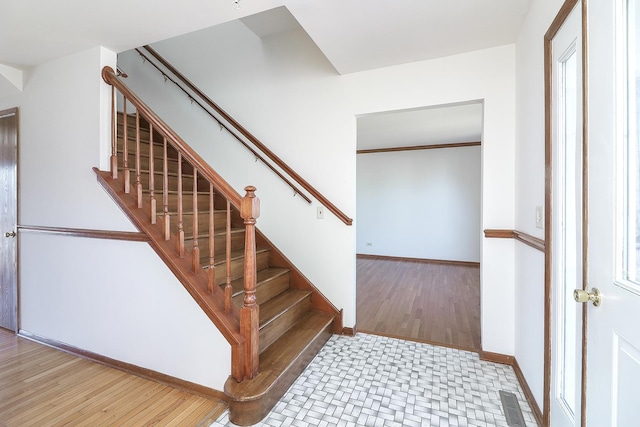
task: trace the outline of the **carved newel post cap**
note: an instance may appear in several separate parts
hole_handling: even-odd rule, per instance
[[[240,213],[242,218],[246,220],[249,219],[255,219],[259,217],[260,213],[260,203],[259,199],[255,194],[256,188],[252,186],[245,187],[246,194],[242,199]]]

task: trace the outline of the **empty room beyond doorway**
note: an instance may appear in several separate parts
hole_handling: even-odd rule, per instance
[[[480,314],[480,261],[482,193],[482,149],[483,101],[470,102],[368,114],[357,117],[357,228],[356,232],[357,272],[357,330],[477,351],[481,351]]]
[[[394,259],[366,256],[359,256],[357,260],[357,325],[359,331],[394,337],[398,337],[474,351],[481,351],[480,332],[480,281],[479,266],[471,264],[454,264]]]

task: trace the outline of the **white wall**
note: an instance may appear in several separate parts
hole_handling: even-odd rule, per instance
[[[477,146],[441,149],[359,154],[357,158],[357,208],[358,216],[356,253],[414,258],[476,262],[480,262],[481,220],[481,148]]]
[[[533,3],[519,34],[516,46],[516,84],[517,106],[516,115],[517,125],[516,142],[516,229],[540,238],[544,239],[544,230],[535,227],[535,206],[544,206],[544,187],[545,183],[544,168],[544,72],[543,39],[546,32],[562,4],[563,0],[538,0]],[[540,407],[543,401],[544,337],[544,254],[521,243],[516,243],[516,256],[515,260],[516,276],[516,293],[515,356]]]
[[[262,52],[260,40],[238,21],[203,31],[219,37],[219,42],[187,37],[161,42],[153,46],[164,55],[169,51],[173,53],[207,51],[208,55],[201,58],[193,70],[185,69],[185,73],[204,90],[210,85],[227,90],[228,100],[208,91],[218,103],[296,170],[348,216],[355,218],[355,146],[345,141],[355,141],[355,119],[353,114],[331,113],[327,104],[328,118],[318,104],[318,79],[330,78],[326,103],[340,96],[336,71],[317,56],[315,46],[309,46],[310,40],[285,38]],[[165,83],[162,77],[140,59],[136,53],[128,52],[119,55],[119,64],[129,75],[127,83],[242,195],[245,185],[255,185],[262,209],[256,226],[340,309],[344,309],[344,326],[355,325],[355,227],[345,225],[327,210],[323,220],[316,219],[317,200],[308,205],[302,198],[293,196],[294,192],[236,141],[216,125],[172,85]],[[306,163],[314,158],[315,171],[311,171]],[[322,145],[314,145],[318,138],[327,142]],[[233,108],[229,100],[242,103]],[[166,55],[171,62],[175,61],[172,55]],[[295,240],[290,236],[305,236]],[[229,45],[225,40],[235,40]]]
[[[511,45],[444,58],[339,76],[301,29],[260,40],[240,22],[232,22],[153,45],[159,52],[176,65],[196,84],[345,212],[355,218],[354,227],[347,227],[327,213],[324,220],[315,220],[315,202],[310,206],[292,198],[290,191],[241,149],[219,139],[217,127],[192,119],[202,114],[182,96],[172,97],[175,90],[131,52],[119,55],[119,64],[129,75],[128,83],[197,150],[238,189],[247,184],[256,184],[262,203],[262,215],[257,224],[338,308],[344,308],[344,324],[351,327],[355,322],[355,230],[359,221],[356,209],[356,115],[376,112],[482,100],[485,106],[482,157],[482,228],[514,228],[515,46]],[[483,349],[508,355],[514,352],[514,332],[503,325],[514,325],[514,247],[496,245],[483,238],[481,263],[496,263],[500,268],[482,269],[482,319]],[[280,201],[286,201],[286,209],[279,211]]]
[[[177,40],[158,44],[158,50],[177,63],[184,62],[194,51],[211,53],[186,73],[340,207],[359,222],[355,210],[355,117],[359,114],[484,99],[485,111],[482,156],[482,228],[515,228],[543,238],[534,225],[534,208],[544,202],[544,177],[543,35],[563,2],[559,0],[535,0],[515,45],[339,77],[304,36],[278,36],[261,41],[237,22],[207,30],[217,43],[205,41],[183,50]],[[120,293],[140,286],[138,279],[149,279],[149,271],[124,262],[139,256],[151,263],[154,256],[145,244],[86,240],[21,233],[20,242],[23,329],[145,367],[165,354],[173,363],[161,362],[160,371],[220,389],[229,371],[229,347],[206,319],[190,319],[181,328],[186,340],[170,347],[158,340],[155,323],[170,315],[178,321],[193,311],[191,299],[173,305],[182,286],[153,266],[153,273],[162,276],[142,283],[156,301],[147,307]],[[25,74],[23,94],[0,92],[0,109],[20,106],[20,223],[24,225],[49,225],[133,230],[131,226],[96,183],[91,167],[106,162],[95,141],[106,138],[96,112],[101,110],[99,67],[111,53],[99,48],[53,62]],[[482,239],[482,326],[484,350],[515,355],[538,402],[542,403],[543,254],[515,241]],[[253,163],[242,168],[250,174],[233,185],[257,184],[263,200],[263,215],[259,220],[282,241],[286,231],[283,222],[310,235],[310,244],[288,243],[284,249],[297,263],[314,264],[303,271],[321,281],[324,291],[338,307],[345,307],[345,326],[355,323],[355,233],[333,219],[315,220],[315,206],[296,208],[306,219],[283,220],[269,211],[278,201],[292,198],[286,189],[271,192],[265,188],[282,185],[263,173],[262,166]],[[89,281],[69,273],[73,265],[102,269]],[[142,64],[131,54],[121,57],[126,71],[133,75]],[[116,293],[99,300],[81,292],[87,287]],[[311,262],[303,252],[310,246],[318,248],[318,261]],[[173,102],[172,107],[196,113],[188,102]],[[165,96],[162,89],[147,82],[155,98]],[[80,326],[71,313],[88,313]],[[116,265],[126,265],[126,275],[115,272]],[[193,336],[212,336],[211,341],[187,339]],[[57,304],[48,304],[41,292],[51,296]],[[92,314],[110,312],[108,318]],[[129,322],[137,314],[135,329]],[[103,333],[97,341],[93,330]],[[61,243],[67,252],[55,250]],[[328,274],[337,279],[328,284]]]
[[[20,312],[20,328],[25,331],[119,360],[221,390],[230,372],[230,347],[212,323],[146,243],[87,239],[20,231],[19,236]],[[135,229],[97,182],[91,167],[106,163],[101,157],[102,148],[109,143],[109,88],[101,81],[100,72],[103,65],[115,65],[115,53],[96,47],[81,53],[46,63],[27,72],[23,94],[0,97],[0,109],[19,106],[19,225],[50,226],[131,231]]]

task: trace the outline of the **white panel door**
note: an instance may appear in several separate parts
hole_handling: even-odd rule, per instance
[[[587,302],[587,399],[586,420],[588,426],[640,426],[640,183],[638,131],[639,127],[639,51],[640,41],[638,36],[640,0],[588,0],[588,7],[588,151],[588,222],[587,289],[598,288],[602,294],[602,303],[598,308]]]

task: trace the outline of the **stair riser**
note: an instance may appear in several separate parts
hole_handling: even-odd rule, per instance
[[[256,289],[256,298],[258,306],[266,302],[289,289],[289,274],[287,273],[272,279],[264,283],[259,283]],[[242,307],[243,303],[243,294],[239,293],[232,298],[237,307]]]
[[[159,173],[164,172],[164,158],[163,147],[154,144],[154,150],[153,154],[154,162],[154,172]],[[179,164],[177,151],[169,147],[167,154],[167,168],[170,173],[177,173]],[[149,165],[150,151],[148,143],[141,143],[140,150],[140,155],[141,171],[149,171]],[[135,142],[130,142],[127,148],[128,156],[128,166],[130,170],[135,170],[136,152],[137,148]],[[118,166],[120,170],[124,168],[124,148],[119,144],[117,150]],[[181,166],[184,174],[192,175],[194,168],[184,159]]]
[[[307,312],[311,310],[311,294],[306,297],[295,305],[287,309],[287,311],[271,322],[260,330],[259,339],[259,348],[260,354],[265,350],[279,338],[293,327]]]
[[[183,174],[182,179],[182,187],[183,195],[193,191],[193,176]],[[154,183],[155,191],[161,194],[164,187],[162,171],[154,173],[155,181]],[[168,191],[177,191],[178,187],[177,175],[168,175]],[[149,186],[149,172],[140,172],[140,181],[144,190],[148,190]],[[136,175],[134,170],[130,170],[131,184],[136,183]],[[198,189],[208,188],[210,186],[199,180],[198,185]]]
[[[163,160],[162,153],[154,153],[154,172],[160,172],[164,170]],[[140,166],[141,170],[148,171],[150,170],[150,159],[148,153],[141,155],[140,160]],[[178,164],[177,159],[168,159],[168,168],[169,172],[174,173],[178,173]],[[136,155],[130,152],[128,159],[128,165],[130,169],[134,170],[135,168]],[[123,157],[120,151],[119,153],[118,160],[118,164],[119,168],[123,168]]]
[[[231,280],[235,280],[244,276],[244,258],[242,257],[231,262]],[[226,283],[226,263],[222,263],[216,266],[215,277],[215,284],[220,285]],[[256,257],[256,270],[258,271],[268,267],[268,252],[259,252]],[[201,264],[205,266],[208,261],[208,257],[201,254]]]
[[[129,118],[127,125],[127,137],[135,139],[136,133],[135,119]],[[140,130],[140,138],[145,141],[149,141],[150,134],[149,130],[141,125]],[[117,133],[118,137],[124,137],[123,129],[124,129],[123,125],[120,122],[117,127]]]
[[[136,121],[136,117],[135,110],[133,111],[129,111],[127,114],[127,121],[129,126],[133,126],[134,125]],[[118,127],[122,127],[124,114],[120,111],[118,111],[117,114],[117,121]],[[140,116],[140,126],[143,128],[148,129],[149,125],[147,121],[145,120],[143,116]]]
[[[219,258],[226,253],[226,235],[218,235],[214,237],[214,253],[216,258]],[[244,247],[244,243],[245,233],[243,231],[231,233],[231,251],[243,249]],[[210,241],[208,237],[202,237],[198,239],[198,243],[201,255],[205,255],[209,254]],[[189,240],[185,242],[185,248],[190,252],[193,248],[193,240]]]
[[[154,141],[154,158],[164,159],[164,157],[162,141]],[[136,142],[135,137],[128,136],[127,150],[129,155],[134,155],[136,152]],[[150,150],[150,144],[146,141],[141,140],[140,149],[141,155],[149,156]],[[168,145],[167,150],[167,158],[177,160],[178,155],[176,150],[172,146]],[[117,142],[117,152],[120,157],[124,151],[123,142],[122,138],[118,137]]]
[[[214,226],[216,230],[224,230],[226,226],[226,213],[217,211],[214,214]],[[208,231],[209,223],[209,213],[198,213],[198,223],[199,233],[203,233]],[[185,213],[183,216],[183,229],[186,235],[191,235],[193,232],[193,214],[189,213],[190,214]],[[178,219],[176,214],[172,214],[170,217],[170,228],[174,234],[177,232],[178,224]],[[160,212],[157,223],[161,225],[162,217]],[[162,206],[157,209],[161,212]]]
[[[208,212],[210,207],[209,194],[199,193],[197,198],[198,206],[198,213],[204,213]],[[193,194],[184,192],[182,196],[182,200],[183,212],[193,212]],[[168,208],[169,212],[177,212],[178,202],[178,197],[176,193],[168,194]],[[162,210],[163,202],[163,195],[161,190],[155,190],[156,205],[160,207],[159,210]],[[148,190],[145,190],[144,195],[145,199],[150,197]],[[208,228],[208,218],[205,223]]]

